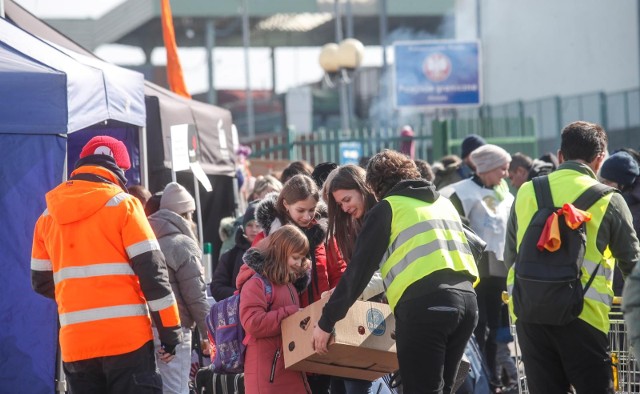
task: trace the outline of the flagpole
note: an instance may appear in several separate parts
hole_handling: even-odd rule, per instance
[[[250,42],[249,21],[247,0],[241,0],[242,4],[242,21],[243,43],[244,50],[245,72],[245,79],[246,87],[245,91],[246,99],[247,125],[248,137],[252,139],[255,135],[254,120],[254,106],[250,80],[250,58],[249,54]]]

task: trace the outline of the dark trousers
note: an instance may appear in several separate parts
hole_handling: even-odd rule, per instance
[[[577,319],[565,326],[554,326],[524,323],[516,320],[516,327],[518,342],[521,349],[530,394],[566,394],[572,385],[578,394],[595,394],[614,393],[610,358],[608,352],[608,340],[607,335],[580,319]]]
[[[501,325],[502,293],[506,288],[506,279],[498,277],[487,277],[481,279],[476,289],[479,314],[479,320],[474,332],[479,347],[484,357],[491,375],[492,384],[498,384],[496,375],[497,367],[496,355],[497,351],[496,334],[497,330]]]
[[[309,386],[311,390],[312,394],[329,394],[330,388],[331,376],[325,375],[311,374],[307,374],[307,378]]]
[[[477,323],[478,313],[475,293],[449,289],[437,291],[414,299],[400,302],[396,307],[394,313],[396,321],[396,342],[403,392],[410,393],[450,393],[466,345]]]
[[[367,394],[371,393],[372,383],[371,381],[354,379],[343,378],[339,377],[331,377],[330,394]]]
[[[69,386],[69,393],[74,394],[157,394],[161,394],[163,390],[161,376],[156,371],[156,364],[154,354],[153,341],[149,341],[140,348],[132,352],[115,356],[102,357],[66,363],[62,363]]]

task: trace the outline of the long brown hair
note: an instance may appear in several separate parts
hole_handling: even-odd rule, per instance
[[[353,165],[346,165],[335,169],[328,179],[328,184],[326,197],[328,208],[328,238],[335,238],[338,248],[341,252],[344,259],[348,262],[351,258],[355,244],[355,240],[362,226],[364,216],[355,220],[348,214],[341,209],[338,203],[333,196],[333,192],[340,190],[354,190],[358,192],[362,195],[364,204],[364,214],[375,205],[376,201],[375,195],[366,183],[365,179],[366,173],[361,167]]]
[[[288,205],[313,197],[317,203],[320,198],[319,190],[314,180],[307,175],[297,174],[290,178],[284,185],[278,196],[276,204],[276,209],[278,217],[282,223],[289,223],[291,220],[286,211],[284,204],[285,200]]]
[[[263,250],[265,258],[263,273],[268,280],[275,284],[279,285],[289,283],[295,281],[303,271],[309,270],[309,262],[305,257],[299,271],[295,273],[291,273],[288,264],[288,258],[294,254],[298,254],[304,258],[309,252],[309,242],[306,236],[297,226],[291,225],[285,225],[272,233],[264,240],[266,244],[260,246]]]

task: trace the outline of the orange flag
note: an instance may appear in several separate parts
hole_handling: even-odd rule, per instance
[[[576,229],[582,225],[582,223],[590,221],[592,216],[591,212],[584,211],[577,208],[571,204],[564,204],[562,209],[562,213],[565,217],[565,221],[568,227],[572,229]]]
[[[161,0],[161,6],[163,39],[165,44],[167,56],[167,77],[170,88],[172,91],[184,97],[191,98],[191,96],[188,92],[184,81],[183,74],[178,54],[171,9],[169,0]]]
[[[564,204],[562,208],[551,214],[547,219],[540,237],[537,244],[538,249],[542,251],[545,249],[551,252],[555,252],[560,248],[562,241],[560,236],[559,221],[559,217],[560,215],[564,216],[565,222],[570,229],[574,230],[581,226],[584,223],[590,221],[592,216],[589,212],[581,210],[570,204]]]
[[[546,249],[551,252],[555,252],[560,248],[561,244],[560,233],[559,229],[558,216],[558,212],[553,212],[547,219],[544,227],[540,237],[537,244],[538,249],[542,251]]]

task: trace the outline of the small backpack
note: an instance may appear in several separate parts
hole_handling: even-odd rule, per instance
[[[573,231],[561,217],[558,221],[561,245],[558,250],[551,252],[544,248],[540,250],[537,245],[549,216],[558,210],[553,204],[548,176],[533,177],[533,182],[538,208],[525,232],[519,247],[514,267],[515,278],[512,297],[515,316],[524,323],[556,325],[565,325],[577,318],[582,311],[584,295],[594,279],[600,264],[596,265],[587,284],[583,287],[581,283],[582,269],[586,247],[586,233],[585,222]],[[584,211],[588,210],[594,203],[607,194],[613,192],[614,188],[599,183],[590,187],[574,201],[573,206]]]
[[[206,318],[207,326],[212,343],[215,348],[215,355],[212,361],[212,367],[213,371],[219,373],[237,374],[244,372],[244,358],[246,347],[245,332],[240,322],[239,311],[241,294],[237,293],[212,305],[209,313]],[[262,280],[265,288],[269,310],[273,301],[273,292],[271,283],[261,274],[257,273],[251,279],[258,279]]]

